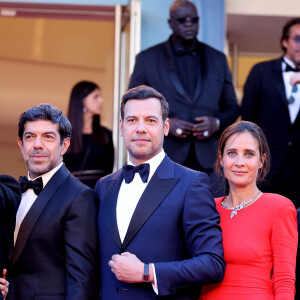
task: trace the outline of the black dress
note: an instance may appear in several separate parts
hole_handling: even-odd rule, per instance
[[[98,179],[111,173],[113,168],[114,158],[114,149],[112,139],[112,132],[106,128],[102,126],[102,134],[106,134],[107,136],[108,143],[104,144],[98,141],[97,137],[93,136],[93,134],[83,134],[83,151],[79,153],[69,153],[67,152],[64,156],[64,161],[66,165],[70,172],[81,180],[85,184],[90,187],[94,189]]]

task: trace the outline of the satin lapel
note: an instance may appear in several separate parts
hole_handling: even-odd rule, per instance
[[[201,43],[197,42],[197,48],[199,49],[201,62],[200,69],[200,73],[199,84],[197,84],[196,91],[195,90],[193,101],[199,101],[200,95],[206,90],[204,89],[208,86],[205,84],[205,80],[206,82],[208,72],[207,67],[208,62],[209,64],[210,58],[206,57],[206,54],[205,49]],[[212,86],[211,88],[210,86],[207,90],[211,91]]]
[[[29,236],[35,224],[48,202],[51,198],[54,193],[64,182],[69,176],[70,174],[66,167],[63,165],[52,177],[46,185],[33,204],[24,219],[20,227],[16,243],[13,251],[11,260],[11,264],[14,264],[20,256],[24,249],[27,242]]]
[[[276,86],[280,95],[280,99],[282,100],[284,104],[287,109],[287,113],[289,114],[288,109],[287,97],[286,95],[284,82],[282,72],[282,57],[275,62],[274,67],[272,70],[275,81],[271,82],[271,78],[269,83],[275,87]]]
[[[153,213],[178,182],[180,178],[174,178],[174,163],[170,161],[169,157],[166,157],[156,171],[150,181],[147,187],[141,197],[135,210],[131,220],[125,237],[123,243],[121,250],[122,251],[125,249],[138,232]],[[172,177],[168,176],[164,176],[165,171],[166,172],[172,173]]]
[[[119,170],[119,172],[115,174],[115,175],[107,184],[103,199],[102,211],[101,216],[103,217],[103,221],[105,224],[111,236],[119,248],[121,248],[122,243],[121,242],[117,225],[116,212],[116,208],[118,195],[123,178],[121,170]]]
[[[170,39],[164,43],[163,51],[166,65],[166,70],[171,79],[170,81],[174,88],[180,96],[179,98],[178,96],[178,101],[180,101],[186,103],[187,101],[190,102],[192,101],[188,94],[186,92],[181,82],[177,72],[173,54],[171,48]]]

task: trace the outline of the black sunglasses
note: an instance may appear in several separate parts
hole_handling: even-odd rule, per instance
[[[170,18],[176,20],[178,23],[183,24],[187,23],[189,21],[194,24],[198,23],[199,19],[199,17],[180,17],[176,18]]]

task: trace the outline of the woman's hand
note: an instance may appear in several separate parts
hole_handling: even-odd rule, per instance
[[[8,293],[9,283],[6,279],[6,275],[7,271],[6,269],[3,269],[3,278],[0,278],[0,289],[2,293],[4,299],[6,298]]]

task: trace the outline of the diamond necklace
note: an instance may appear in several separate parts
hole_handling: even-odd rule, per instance
[[[232,219],[236,214],[237,216],[237,211],[241,210],[242,209],[247,205],[251,203],[259,197],[261,193],[261,191],[259,191],[256,195],[249,200],[244,202],[243,202],[235,207],[229,207],[225,202],[228,198],[228,196],[226,197],[225,198],[221,203],[222,206],[227,209],[232,210],[230,217]]]

